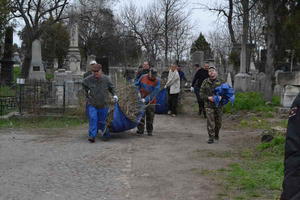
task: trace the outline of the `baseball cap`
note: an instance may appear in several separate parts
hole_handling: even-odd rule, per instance
[[[98,63],[94,60],[92,61],[88,64],[93,65]]]
[[[209,66],[208,70],[209,69],[213,69],[216,70],[216,67],[214,66]]]

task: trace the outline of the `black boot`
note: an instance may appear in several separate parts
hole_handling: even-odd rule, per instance
[[[215,143],[214,142],[214,138],[213,137],[209,137],[208,141],[206,142],[209,144]]]

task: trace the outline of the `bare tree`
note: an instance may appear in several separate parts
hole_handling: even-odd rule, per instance
[[[69,3],[69,0],[12,0],[11,3],[11,7],[12,13],[14,17],[21,18],[25,24],[23,41],[25,44],[25,59],[23,63],[22,72],[22,76],[26,78],[28,77],[29,69],[32,55],[31,54],[32,48],[32,44],[33,40],[38,39],[42,34],[44,29],[43,26],[47,25],[51,25],[65,18],[64,13],[65,9]],[[43,23],[47,21],[49,23]]]
[[[193,28],[187,23],[181,23],[183,24],[179,24],[175,27],[173,32],[171,36],[171,40],[172,52],[174,55],[176,61],[178,61],[182,60],[185,52],[190,50],[190,49],[192,38],[191,29]]]
[[[170,37],[173,31],[181,24],[187,19],[187,15],[183,14],[183,10],[187,4],[188,3],[184,0],[159,0],[161,8],[163,15],[163,23],[162,32],[163,36],[164,56],[164,61],[165,66],[168,66],[169,59],[168,57],[170,49]]]
[[[131,33],[130,35],[136,38],[140,43],[145,50],[147,54],[147,58],[154,64],[157,62],[158,56],[161,51],[160,45],[162,24],[160,20],[160,13],[158,8],[156,4],[151,5],[149,8],[144,11],[139,11],[135,5],[131,4],[124,7],[121,16],[121,21],[124,27],[127,31]]]

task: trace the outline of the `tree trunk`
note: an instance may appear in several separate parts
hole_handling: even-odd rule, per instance
[[[30,67],[32,54],[32,43],[30,43],[26,45],[25,52],[25,57],[23,63],[21,72],[21,76],[24,78],[27,78],[29,74]]]
[[[274,62],[275,42],[275,5],[277,0],[269,0],[267,7],[267,17],[266,15],[267,23],[267,46],[266,65],[265,71],[266,75],[265,84],[265,89],[264,96],[266,100],[270,101],[272,100],[273,90],[272,84],[272,79],[274,72]]]
[[[13,29],[12,27],[8,27],[5,32],[5,36],[4,53],[3,58],[1,61],[1,76],[0,78],[1,84],[10,85],[12,84],[13,78],[13,63],[12,59],[13,55]]]
[[[249,0],[242,0],[243,12],[243,29],[242,42],[241,46],[240,67],[240,73],[246,73],[247,67],[247,55],[248,57],[247,50],[248,37],[249,21]]]
[[[229,11],[227,19],[227,22],[230,35],[231,41],[234,47],[236,44],[236,43],[234,31],[232,23],[233,17],[233,0],[229,0]]]

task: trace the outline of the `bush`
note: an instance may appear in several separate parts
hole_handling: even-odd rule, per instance
[[[253,92],[247,92],[243,93],[237,93],[236,95],[234,104],[232,106],[229,102],[224,108],[224,112],[227,113],[232,113],[243,110],[248,111],[274,111],[276,105],[277,107],[280,103],[280,98],[275,96],[272,100],[271,104],[266,104],[266,102],[263,98],[261,93]]]

